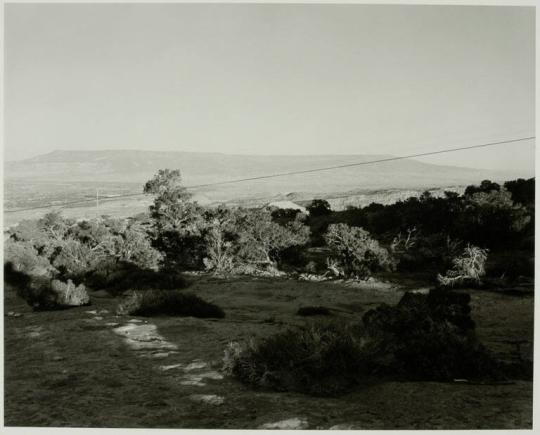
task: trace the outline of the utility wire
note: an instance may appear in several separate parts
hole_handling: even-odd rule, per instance
[[[80,204],[94,202],[95,204],[95,198],[91,199],[79,200],[61,203],[62,204],[52,204],[44,206],[40,206],[30,207],[22,209],[12,210],[5,210],[4,213],[11,213],[41,209],[48,208],[64,208],[70,205]],[[140,193],[125,194],[121,195],[117,195],[111,198],[100,198],[100,203],[112,201],[127,197],[140,196],[146,194],[138,192]]]
[[[517,142],[534,139],[535,136],[523,138],[489,143],[477,145],[455,148],[436,151],[413,154],[386,158],[382,159],[353,163],[321,168],[312,169],[267,175],[219,182],[188,186],[185,188],[197,188],[251,181],[299,174],[303,174],[324,171],[372,164],[406,159],[459,151],[481,148],[503,144],[507,144]]]
[[[400,160],[448,153],[459,151],[483,148],[504,144],[520,142],[535,139],[535,136],[527,137],[462,147],[446,149],[442,150],[391,157],[380,159],[319,168],[273,174],[210,183],[195,185],[185,186],[186,189],[194,189],[229,184],[288,176],[294,175],[311,173],[373,164]],[[39,206],[21,209],[4,211],[4,213],[13,213],[54,207],[63,208],[69,205],[80,204],[94,202],[95,199],[87,200],[73,201],[57,205]],[[131,194],[118,195],[112,198],[104,198],[100,202],[109,202],[128,197],[141,196],[145,193],[133,193]]]

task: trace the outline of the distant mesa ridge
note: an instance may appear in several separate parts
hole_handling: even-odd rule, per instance
[[[186,186],[298,171],[309,170],[324,167],[376,160],[391,157],[387,155],[244,155],[171,151],[118,150],[78,151],[56,150],[50,153],[18,161],[5,162],[5,177],[9,179],[28,179],[76,181],[123,182],[144,183],[160,168],[180,169]],[[232,192],[267,195],[278,194],[284,195],[291,192],[323,193],[395,188],[427,188],[464,185],[478,182],[484,179],[502,180],[515,178],[515,174],[430,164],[410,159],[400,160],[319,172],[286,176],[202,189],[201,192],[224,190]]]

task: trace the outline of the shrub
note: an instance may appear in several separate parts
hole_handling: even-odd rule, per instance
[[[118,314],[126,315],[149,316],[173,316],[209,318],[223,318],[225,315],[222,309],[216,305],[207,302],[193,294],[188,294],[172,290],[147,290],[145,291],[133,291],[120,303],[117,309]]]
[[[13,285],[16,289],[18,295],[22,298],[35,310],[52,310],[61,309],[89,304],[90,300],[84,285],[75,286],[70,279],[66,283],[56,279],[52,279],[46,275],[38,275],[32,276],[20,271],[16,270],[12,263],[6,263],[4,267],[4,279],[7,284]]]
[[[143,269],[156,269],[162,258],[159,252],[151,246],[150,239],[143,229],[143,228],[137,225],[130,225],[125,228],[125,230],[116,235],[112,235],[108,237],[101,243],[100,250],[104,255],[114,258],[117,262],[124,262],[131,263]]]
[[[297,315],[305,316],[324,315],[331,315],[331,313],[329,309],[325,307],[321,306],[307,306],[305,307],[300,307],[297,312]]]
[[[362,359],[361,342],[349,326],[333,324],[315,324],[297,329],[291,329],[263,339],[257,342],[251,341],[248,345],[230,344],[225,352],[224,363],[224,371],[239,378],[242,382],[257,387],[265,387],[280,391],[296,391],[316,395],[333,395],[347,391],[357,383]]]
[[[235,242],[237,237],[235,233],[235,217],[232,211],[224,207],[219,207],[213,211],[207,211],[206,216],[207,223],[204,236],[206,251],[206,256],[203,260],[206,269],[218,273],[230,273],[235,267],[235,256],[237,249]]]
[[[494,278],[502,282],[511,283],[516,281],[521,277],[534,277],[534,257],[531,257],[530,253],[526,251],[512,251],[508,252],[494,254],[490,254],[488,261],[486,263],[486,276]],[[484,284],[488,284],[486,281]]]
[[[387,250],[380,246],[378,242],[372,238],[368,232],[362,228],[356,227],[351,227],[346,224],[331,224],[328,228],[325,238],[326,243],[333,253],[333,258],[328,260],[329,267],[335,274],[364,279],[370,276],[374,272],[378,270],[390,270],[394,268],[394,263]]]
[[[95,270],[90,273],[86,276],[85,281],[91,288],[101,288],[117,294],[135,288],[142,290],[161,289],[170,290],[186,288],[189,284],[186,280],[183,275],[175,271],[157,271],[149,269],[143,269],[131,263],[123,262],[111,262],[110,259],[103,259],[97,266]]]
[[[27,274],[23,272],[11,262],[5,262],[4,265],[4,283],[14,287],[18,295],[25,299],[23,293],[30,287],[31,281],[31,277]]]
[[[29,306],[31,306],[35,311],[60,309],[66,307],[59,305],[56,301],[56,294],[52,288],[50,279],[42,276],[38,277],[29,277],[25,285],[17,287],[17,292],[18,296],[25,300]],[[19,282],[23,282],[24,278],[20,276],[16,278]]]
[[[399,272],[412,272],[425,275],[428,280],[439,271],[450,269],[453,265],[453,259],[463,251],[463,244],[460,240],[454,239],[442,233],[426,235],[420,233],[416,238],[414,245],[406,250],[400,250],[399,246],[392,253],[396,261],[396,270]]]
[[[297,213],[292,220],[288,220],[282,224],[273,221],[271,209],[229,209],[222,206],[214,210],[205,210],[204,215],[205,222],[201,230],[203,236],[205,255],[203,261],[206,270],[218,273],[232,273],[247,274],[272,273],[276,272],[276,266],[283,256],[291,253],[286,250],[303,246],[309,239],[309,229],[304,223],[305,215]]]
[[[391,246],[391,251],[395,254],[402,254],[412,249],[417,244],[418,240],[418,232],[415,226],[407,229],[404,235],[400,232],[398,234],[393,240]]]
[[[453,286],[468,284],[478,285],[481,283],[481,279],[485,274],[485,266],[488,254],[488,250],[479,248],[468,244],[461,256],[457,257],[453,260],[453,268],[448,271],[445,276],[439,274],[437,278],[440,284],[444,286],[455,287]]]
[[[366,342],[364,350],[368,356],[371,370],[381,374],[397,376],[404,379],[446,381],[457,378],[476,379],[499,379],[503,376],[502,367],[494,358],[478,341],[474,333],[474,323],[470,317],[469,295],[439,290],[430,290],[428,295],[406,293],[397,306],[392,307],[384,304],[376,309],[368,311],[363,317]]]
[[[489,193],[495,191],[500,191],[500,185],[496,183],[489,180],[483,180],[479,186],[473,185],[467,186],[464,193],[465,196],[471,196],[477,193]]]
[[[244,351],[244,347],[240,343],[236,342],[230,342],[226,347],[224,351],[222,370],[226,375],[233,376],[237,369],[237,365],[240,360],[241,356]]]
[[[99,252],[93,249],[86,244],[82,243],[76,239],[72,238],[68,238],[59,242],[54,256],[52,262],[53,266],[60,271],[61,275],[67,279],[72,279],[81,280],[90,271],[94,269],[101,256]]]
[[[284,226],[272,221],[272,215],[270,209],[258,209],[254,210],[242,209],[236,211],[235,227],[238,235],[238,248],[236,255],[238,263],[250,264],[258,266],[274,266],[280,255],[286,248],[306,244],[309,238],[309,228],[303,224],[301,215],[294,221],[289,223]]]
[[[317,395],[331,395],[345,392],[361,382],[377,377],[410,380],[450,381],[458,377],[475,380],[502,380],[512,367],[500,363],[478,341],[474,333],[474,323],[470,316],[470,295],[434,289],[428,295],[407,293],[396,306],[381,305],[376,309],[368,311],[363,317],[361,326],[353,323],[321,323],[290,330],[243,345],[232,343],[225,350],[223,370],[244,382],[255,387],[266,387],[281,391],[296,391]]]
[[[521,240],[533,231],[534,212],[523,205],[514,203],[511,193],[504,188],[497,191],[479,192],[467,197],[464,202],[465,206],[463,213],[457,215],[454,224],[456,231],[462,234],[461,238],[472,243],[492,248],[515,247],[519,245]]]
[[[21,242],[9,241],[5,243],[4,254],[5,261],[12,264],[14,270],[31,275],[47,275],[52,276],[56,271],[51,265],[46,257],[40,256],[34,246],[29,242]]]
[[[321,199],[314,199],[307,207],[308,213],[309,211],[310,216],[325,216],[331,214],[332,210],[330,205],[328,201]]]
[[[70,279],[65,283],[59,280],[52,280],[51,285],[51,289],[55,296],[53,303],[62,307],[67,307],[87,305],[90,303],[90,299],[86,290],[84,284],[75,285]]]
[[[529,206],[534,206],[535,198],[535,178],[531,178],[527,180],[523,179],[519,179],[511,181],[504,182],[504,188],[511,192],[512,196],[512,200],[516,203],[518,203]]]

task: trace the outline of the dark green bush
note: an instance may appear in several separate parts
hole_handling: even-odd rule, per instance
[[[358,335],[351,326],[340,324],[314,324],[297,329],[293,329],[268,337],[241,349],[233,345],[226,351],[225,364],[227,370],[243,382],[256,387],[265,387],[280,391],[295,391],[315,395],[334,395],[347,391],[357,384],[359,376],[362,372],[361,368],[363,356],[361,342]]]
[[[406,380],[452,381],[457,378],[476,380],[503,380],[510,369],[498,361],[478,341],[474,333],[474,323],[470,316],[470,295],[437,289],[431,291],[428,295],[407,293],[396,306],[382,305],[376,309],[368,311],[363,317],[363,325],[351,323],[320,323],[286,331],[242,346],[233,342],[225,352],[224,370],[247,384],[258,387],[266,387],[281,391],[295,391],[316,395],[331,395],[345,392],[362,382],[378,378]]]
[[[368,311],[362,318],[365,327],[366,345],[365,350],[369,357],[373,370],[407,379],[418,380],[450,381],[456,378],[477,379],[500,379],[503,375],[502,367],[477,339],[474,333],[475,324],[470,316],[469,295],[437,289],[432,291],[427,295],[406,293],[397,306],[392,307],[384,304],[376,309]]]
[[[332,211],[329,202],[323,199],[313,199],[307,207],[308,213],[309,211],[310,216],[323,216],[331,214]]]
[[[16,241],[8,240],[4,246],[4,253],[5,263],[9,262],[14,270],[31,275],[44,275],[53,276],[56,272],[53,266],[49,262],[47,258],[38,254],[38,252],[30,242],[26,241]]]
[[[333,224],[328,227],[328,230],[324,237],[327,244],[331,251],[332,256],[328,259],[329,269],[337,276],[351,277],[363,279],[368,278],[374,272],[384,270],[390,271],[394,269],[395,264],[393,259],[385,248],[383,248],[365,229],[358,227],[351,227],[346,224]]]
[[[26,301],[35,311],[56,310],[68,308],[76,306],[88,305],[90,301],[84,285],[76,286],[70,279],[66,282],[51,278],[48,274],[38,275],[30,275],[24,272],[18,271],[10,261],[4,265],[4,282],[15,289],[17,295]]]
[[[146,290],[132,292],[118,305],[117,312],[120,314],[140,316],[172,316],[208,318],[222,318],[226,315],[221,308],[214,304],[205,301],[194,294],[184,293],[173,290]]]
[[[142,269],[132,263],[111,261],[106,259],[101,262],[96,270],[91,272],[86,276],[85,281],[91,288],[98,289],[105,289],[114,294],[120,294],[129,289],[136,288],[140,290],[162,289],[167,290],[182,289],[187,287],[188,283],[182,274],[175,271],[155,270]]]

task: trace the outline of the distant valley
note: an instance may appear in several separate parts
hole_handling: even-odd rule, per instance
[[[144,211],[151,199],[140,194],[144,183],[160,168],[180,169],[186,186],[224,182],[238,179],[308,170],[387,158],[383,155],[256,156],[252,155],[234,155],[214,153],[166,152],[124,150],[120,151],[57,151],[24,160],[5,163],[5,189],[4,206],[6,210],[37,207],[50,204],[60,207],[64,204],[85,201],[79,204],[71,204],[65,214],[92,214],[97,191],[100,198],[98,213],[127,214]],[[326,198],[334,209],[342,209],[349,205],[364,206],[372,202],[387,203],[418,195],[425,190],[430,190],[435,194],[442,194],[444,190],[462,191],[466,185],[489,179],[500,181],[517,178],[519,174],[435,165],[408,159],[272,178],[191,189],[195,200],[207,205],[226,203],[231,205],[258,206],[274,201],[287,200],[304,203],[314,198]],[[7,223],[18,220],[29,213],[14,213],[6,217]],[[120,200],[114,199],[122,195],[134,195]]]

